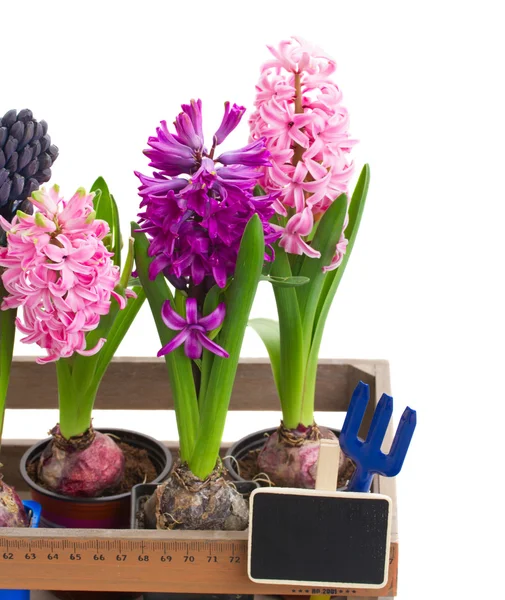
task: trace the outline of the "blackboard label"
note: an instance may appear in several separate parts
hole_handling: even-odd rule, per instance
[[[278,488],[264,488],[253,492],[250,501],[250,526],[248,564],[248,575],[253,582],[264,583],[294,584],[372,588],[382,588],[387,583],[391,529],[391,499],[387,496],[378,494]]]

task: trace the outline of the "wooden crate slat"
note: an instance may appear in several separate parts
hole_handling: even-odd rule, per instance
[[[96,409],[136,410],[149,409],[156,410],[173,409],[173,402],[164,361],[160,359],[119,358],[113,360],[100,386],[95,406]],[[346,410],[351,391],[360,379],[374,387],[374,372],[376,361],[330,360],[320,360],[317,379],[316,409],[322,411]],[[54,364],[39,365],[31,358],[18,358],[13,361],[7,404],[7,408],[22,409],[57,408],[57,391]],[[230,410],[279,410],[279,402],[268,360],[242,360],[239,366],[231,402]]]
[[[247,577],[247,532],[199,531],[187,531],[52,529],[23,530],[7,528],[0,532],[0,543],[3,552],[16,554],[15,559],[9,562],[9,568],[0,572],[0,584],[7,586],[16,585],[21,579],[26,588],[62,590],[163,592],[249,594],[287,594],[304,595],[307,587],[312,594],[311,586],[292,584],[255,584]],[[356,596],[371,597],[395,595],[397,586],[397,567],[398,549],[396,543],[391,543],[389,580],[382,589],[351,588]],[[216,554],[226,555],[221,567],[214,567],[207,562],[205,555],[212,551],[212,544]],[[168,568],[155,560],[156,556],[167,553],[174,554],[174,563]],[[231,553],[240,555],[239,567],[230,567],[226,559],[231,547]],[[21,559],[26,552],[39,554],[39,561],[25,562]],[[349,596],[350,589],[333,587],[332,595]],[[58,562],[44,560],[44,556],[48,549],[58,555]],[[151,561],[135,561],[136,556],[139,552],[151,555]],[[115,561],[113,556],[122,552],[128,557],[125,563]],[[181,554],[194,554],[194,565],[181,559]],[[162,546],[175,542],[179,548],[165,551]],[[83,562],[72,561],[71,554],[80,553]],[[103,562],[91,560],[93,554],[103,554]],[[11,545],[6,544],[11,538]]]

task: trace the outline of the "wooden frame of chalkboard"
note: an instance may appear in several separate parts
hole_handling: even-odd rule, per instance
[[[382,494],[283,488],[265,488],[253,491],[250,498],[250,520],[248,546],[248,574],[251,580],[257,583],[311,586],[377,589],[383,588],[388,579],[391,529],[392,499]]]
[[[153,410],[174,409],[166,373],[166,366],[161,358],[114,358],[100,387],[95,408],[118,410]],[[321,359],[318,366],[316,397],[316,411],[328,411],[345,412],[354,389],[360,380],[369,385],[372,399],[365,414],[360,434],[365,437],[375,406],[383,392],[391,394],[389,363],[383,360],[349,359]],[[355,600],[384,598],[389,599],[396,597],[398,561],[398,534],[396,514],[396,488],[394,479],[377,476],[373,479],[372,492],[385,494],[392,499],[391,540],[389,559],[389,575],[387,584],[380,590],[360,588],[311,589],[295,586],[270,586],[249,581],[245,566],[237,593],[255,593],[259,598],[263,594],[287,594],[298,595],[324,593]],[[7,406],[9,410],[28,409],[55,409],[57,405],[57,391],[54,364],[36,365],[34,358],[24,357],[13,360]],[[230,411],[279,411],[279,402],[268,359],[242,359],[239,365],[230,407]],[[19,461],[24,452],[38,440],[4,438],[1,451],[2,472],[6,481],[15,486],[24,499],[30,495],[19,473]],[[21,574],[26,584],[33,589],[61,589],[60,579],[48,573],[41,573],[43,580],[37,580],[33,565],[27,565]],[[96,574],[74,584],[74,589],[88,590],[92,589],[119,590],[120,582],[113,580],[112,570],[109,581],[97,581]],[[117,543],[127,543],[133,532],[102,530],[102,536]],[[213,542],[218,539],[217,532],[179,532],[176,538],[191,540],[199,533]],[[209,581],[202,584],[201,593],[216,593],[221,589],[218,582]],[[224,544],[244,536],[236,532],[221,532],[218,537]],[[393,423],[390,423],[383,449],[388,450],[393,438]],[[65,530],[65,536],[83,537],[83,530]],[[146,581],[140,581],[146,591],[168,591],[157,589]],[[177,442],[171,440],[164,442],[173,452],[177,450]],[[8,436],[10,414],[6,414],[6,432]],[[222,456],[226,454],[228,447],[223,445]],[[33,534],[30,529],[29,536],[42,534],[43,530]],[[157,532],[149,532],[150,536],[157,538]],[[16,538],[16,531],[6,536]],[[197,592],[194,585],[188,592]]]

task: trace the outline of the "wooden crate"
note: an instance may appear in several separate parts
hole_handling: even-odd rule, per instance
[[[168,383],[165,364],[162,360],[137,358],[120,358],[113,360],[101,385],[95,408],[124,410],[141,409],[173,409],[173,401]],[[360,380],[368,384],[375,405],[383,392],[391,394],[388,362],[380,360],[329,359],[320,361],[317,379],[316,410],[345,412],[353,390]],[[8,402],[9,409],[47,409],[56,407],[57,390],[54,365],[37,365],[31,358],[20,358],[13,361]],[[232,411],[255,410],[279,410],[279,404],[268,360],[248,359],[240,362],[230,407]],[[393,503],[390,573],[388,585],[381,591],[340,590],[339,595],[350,598],[393,598],[396,594],[398,559],[398,537],[395,480],[376,476],[371,490],[391,496]],[[5,440],[2,447],[2,458],[5,480],[22,492],[27,492],[18,471],[19,459],[36,440]],[[30,580],[29,564],[25,574],[28,588],[61,589],[57,579],[50,574],[42,581]],[[109,541],[130,541],[135,532],[103,531],[99,534]],[[103,582],[102,588],[90,587],[92,581],[81,581],[73,589],[88,589],[118,590],[117,581]],[[364,421],[362,435],[366,434],[375,406],[370,402]],[[82,537],[83,530],[52,530],[66,536]],[[219,532],[218,537],[225,542],[244,534]],[[194,539],[196,532],[177,532],[176,539]],[[251,591],[258,594],[275,592],[252,583]],[[199,538],[216,540],[216,532],[199,532]],[[393,426],[391,422],[387,434],[386,447],[392,442]],[[159,538],[160,532],[143,532],[145,538]],[[178,443],[168,440],[167,445],[175,451]],[[44,530],[29,532],[35,538],[43,534]]]

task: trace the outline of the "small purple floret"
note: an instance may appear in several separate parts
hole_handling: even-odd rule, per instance
[[[221,124],[214,136],[214,142],[216,146],[221,144],[226,138],[237,126],[246,110],[245,107],[234,104],[230,109],[230,103],[225,101],[225,113]]]
[[[228,358],[229,354],[221,347],[210,339],[207,333],[221,326],[225,317],[225,304],[221,302],[215,310],[205,317],[200,317],[198,313],[197,302],[195,298],[188,298],[186,302],[186,320],[171,307],[170,301],[165,301],[162,310],[162,318],[166,326],[171,329],[180,332],[157,353],[159,357],[167,354],[183,344],[186,355],[192,359],[199,359],[204,348],[223,358]]]

